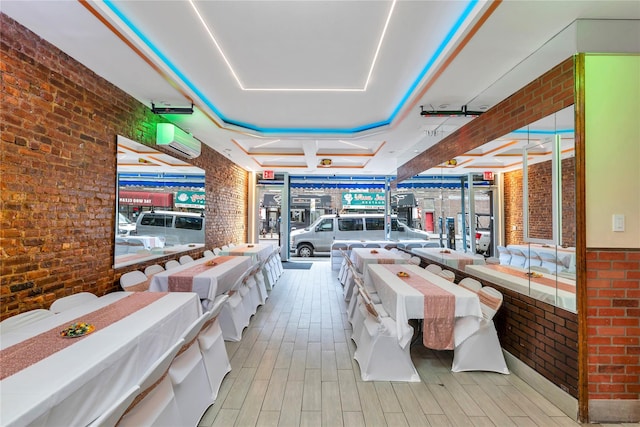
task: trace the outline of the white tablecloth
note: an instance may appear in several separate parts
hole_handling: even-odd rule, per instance
[[[383,264],[373,264],[368,267],[365,277],[365,283],[369,282],[377,291],[385,310],[396,320],[398,335],[401,345],[406,345],[411,338],[412,332],[408,324],[408,319],[424,319],[424,297],[422,293],[409,285],[395,274],[387,269]],[[482,314],[479,299],[476,294],[422,268],[411,264],[406,264],[404,268],[408,274],[420,276],[435,285],[453,294],[455,298],[455,314],[456,320],[454,328],[454,342],[456,346],[479,329]]]
[[[239,276],[250,268],[253,264],[252,258],[247,256],[234,256],[221,263],[198,274],[193,277],[192,291],[198,294],[199,298],[212,302],[216,296],[228,291],[233,285]],[[152,279],[150,284],[149,291],[156,292],[169,292],[169,276],[210,261],[215,261],[217,257],[211,258],[202,258],[197,260],[166,271],[155,274]]]
[[[85,426],[97,417],[121,395],[136,384],[148,368],[168,349],[174,344],[189,325],[201,315],[201,304],[194,293],[171,293],[101,330],[79,339],[71,345],[0,381],[0,426],[40,425],[45,426]],[[4,349],[54,328],[65,329],[72,320],[99,309],[127,296],[129,292],[119,292],[92,301],[74,309],[64,312],[2,335],[0,348]]]
[[[249,247],[250,244],[243,244],[221,251],[219,255],[246,256],[250,256],[256,261],[261,261],[267,259],[275,249],[274,245],[267,243],[261,243],[259,244],[253,244]]]
[[[407,263],[407,260],[403,258],[399,253],[395,253],[385,249],[379,248],[355,248],[351,250],[350,258],[359,272],[364,273],[368,264],[403,264]],[[371,253],[372,249],[378,252],[376,253]]]
[[[450,253],[443,253],[444,248],[414,248],[411,252],[417,255],[448,266],[449,267],[462,271],[466,265],[484,265],[485,261],[484,257],[480,255],[476,255],[450,250]]]
[[[528,270],[510,266],[520,274],[511,274],[491,269],[490,266],[477,266],[471,265],[466,267],[466,272],[479,278],[534,298],[574,312],[576,311],[576,293],[567,291],[536,283],[530,280],[525,274]],[[539,273],[544,277],[571,286],[575,289],[576,284],[574,280],[544,273]]]

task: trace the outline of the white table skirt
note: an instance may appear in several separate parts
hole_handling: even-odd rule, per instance
[[[399,253],[395,253],[385,249],[379,248],[353,248],[351,252],[350,258],[359,272],[364,273],[368,264],[386,263],[395,264],[404,264],[408,261],[402,257]],[[370,252],[375,249],[378,253],[373,254]]]
[[[485,261],[484,257],[480,255],[476,255],[450,250],[450,253],[443,253],[444,248],[416,248],[411,251],[417,255],[448,266],[449,267],[462,271],[466,265],[484,265]]]
[[[236,279],[253,265],[252,258],[247,256],[238,256],[227,260],[219,265],[212,267],[201,273],[194,276],[193,280],[192,291],[198,294],[199,298],[213,301],[217,295],[219,295],[231,289]],[[169,276],[197,265],[205,263],[216,259],[217,257],[203,258],[154,275],[150,284],[149,291],[156,292],[165,292],[169,291]]]
[[[527,270],[511,266],[510,268],[517,270],[522,271],[522,275],[518,276],[499,271],[493,270],[487,266],[477,266],[471,265],[466,267],[466,272],[479,278],[534,298],[571,311],[576,311],[576,293],[554,288],[531,281],[525,275]],[[575,280],[559,277],[550,274],[540,273],[545,277],[575,287]]]
[[[408,325],[408,319],[424,319],[424,297],[422,293],[409,285],[405,281],[389,270],[382,264],[372,265],[368,267],[365,277],[365,283],[370,283],[377,291],[384,308],[396,321],[398,329],[398,335],[401,345],[406,345],[411,337],[411,329]],[[479,329],[482,313],[478,295],[443,278],[412,264],[405,264],[404,269],[411,275],[419,275],[430,282],[451,293],[455,296],[455,311],[454,342],[456,346]]]
[[[85,426],[100,415],[120,396],[137,383],[148,368],[169,348],[174,344],[190,324],[201,315],[201,305],[195,293],[171,293],[103,329],[98,330],[67,347],[24,369],[0,381],[1,398],[0,403],[0,425],[5,426],[39,425],[44,426]],[[106,306],[130,293],[122,291],[91,302],[2,335],[0,347],[4,349],[53,328],[62,329],[75,319]]]

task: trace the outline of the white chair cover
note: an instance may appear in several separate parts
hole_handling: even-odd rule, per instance
[[[520,250],[516,248],[508,248],[509,251],[511,255],[511,259],[510,260],[509,265],[517,267],[524,267],[527,258],[524,253]]]
[[[89,425],[89,427],[111,427],[116,426],[124,413],[134,400],[140,394],[140,389],[139,385],[135,385],[114,402],[111,406]]]
[[[147,266],[144,271],[144,274],[148,277],[154,274],[156,274],[160,272],[165,271],[164,267],[158,264],[154,264],[154,265]]]
[[[144,374],[139,384],[141,392],[139,396],[141,400],[136,399],[122,417],[118,426],[129,427],[149,426],[150,425],[172,427],[182,424],[171,381],[168,375],[165,376],[173,359],[185,342],[181,338],[157,360]]]
[[[215,254],[210,250],[205,250],[203,253],[203,258],[211,258],[215,257]]]
[[[18,329],[29,324],[54,315],[52,311],[44,309],[36,309],[27,311],[10,317],[0,322],[0,333],[4,333],[9,331]]]
[[[52,303],[50,307],[50,311],[54,313],[59,313],[71,309],[98,298],[96,295],[88,292],[82,292],[60,298],[56,300]]]
[[[187,255],[184,255],[179,258],[179,263],[182,265],[189,263],[194,261],[194,260],[191,256]]]
[[[545,268],[550,272],[554,274],[561,271],[565,266],[558,260],[556,255],[550,252],[545,251],[541,251],[538,253],[541,260],[541,266]]]
[[[499,257],[500,264],[505,265],[510,265],[511,255],[510,251],[504,246],[497,246]]]
[[[495,315],[502,303],[502,294],[494,288],[486,286],[477,291],[480,299],[483,316],[479,330],[455,347],[452,368],[452,372],[471,371],[489,371],[507,374],[509,373],[504,356],[497,334],[493,320],[494,315]]]
[[[241,340],[243,329],[249,325],[251,315],[247,310],[243,300],[243,293],[245,297],[249,292],[242,284],[246,276],[251,271],[247,271],[237,278],[235,283],[227,294],[229,298],[223,306],[219,316],[219,320],[223,335],[225,340],[237,342]]]
[[[213,249],[214,256],[215,254],[216,256],[219,255],[222,250],[221,249],[216,247],[216,248]]]
[[[459,285],[473,292],[478,292],[482,287],[482,283],[477,280],[470,277],[464,277],[459,283]]]
[[[170,260],[165,263],[165,269],[168,270],[178,267],[181,265],[177,260]]]
[[[417,256],[412,256],[408,261],[410,264],[417,265],[419,266],[421,262],[421,258]]]
[[[170,365],[169,372],[182,425],[191,426],[196,426],[206,410],[213,402],[213,394],[207,376],[204,362],[199,345],[196,339],[204,324],[212,314],[208,312],[198,318],[190,325],[182,336],[185,344]]]
[[[130,291],[139,292],[148,290],[149,284],[148,276],[144,273],[138,270],[134,270],[123,274],[120,278],[120,285],[124,291]]]
[[[438,274],[442,277],[451,282],[454,282],[455,278],[455,273],[449,270],[443,270]]]
[[[442,269],[439,265],[435,264],[430,264],[426,266],[425,269],[426,270],[435,274],[441,274],[439,273],[443,270]]]
[[[410,354],[410,346],[401,347],[398,341],[395,320],[389,317],[380,317],[371,304],[367,304],[367,316],[364,320],[358,346],[355,352],[354,357],[360,366],[362,381],[392,381],[419,382],[420,378],[413,364]]]
[[[198,337],[198,341],[205,366],[207,377],[212,393],[212,400],[216,400],[221,384],[227,373],[231,371],[231,367],[225,345],[218,317],[222,309],[224,304],[226,304],[229,297],[226,295],[220,295],[214,301],[210,312],[210,318],[205,324]]]

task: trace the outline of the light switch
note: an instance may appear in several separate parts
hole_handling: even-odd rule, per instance
[[[616,232],[623,232],[625,228],[625,219],[623,214],[614,214],[613,217],[613,231]]]

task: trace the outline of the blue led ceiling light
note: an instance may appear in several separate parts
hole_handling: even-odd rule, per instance
[[[148,37],[138,28],[131,21],[116,5],[114,0],[103,0],[104,4],[142,41],[184,84],[196,94],[198,98],[226,124],[235,126],[267,135],[274,134],[327,134],[348,135],[390,125],[433,65],[443,53],[445,49],[479,2],[479,0],[473,0],[469,1],[461,14],[447,33],[435,51],[387,119],[350,128],[309,128],[287,127],[262,127],[246,122],[232,119],[224,114],[205,95],[194,83],[189,80],[186,76],[158,47],[154,45]]]

